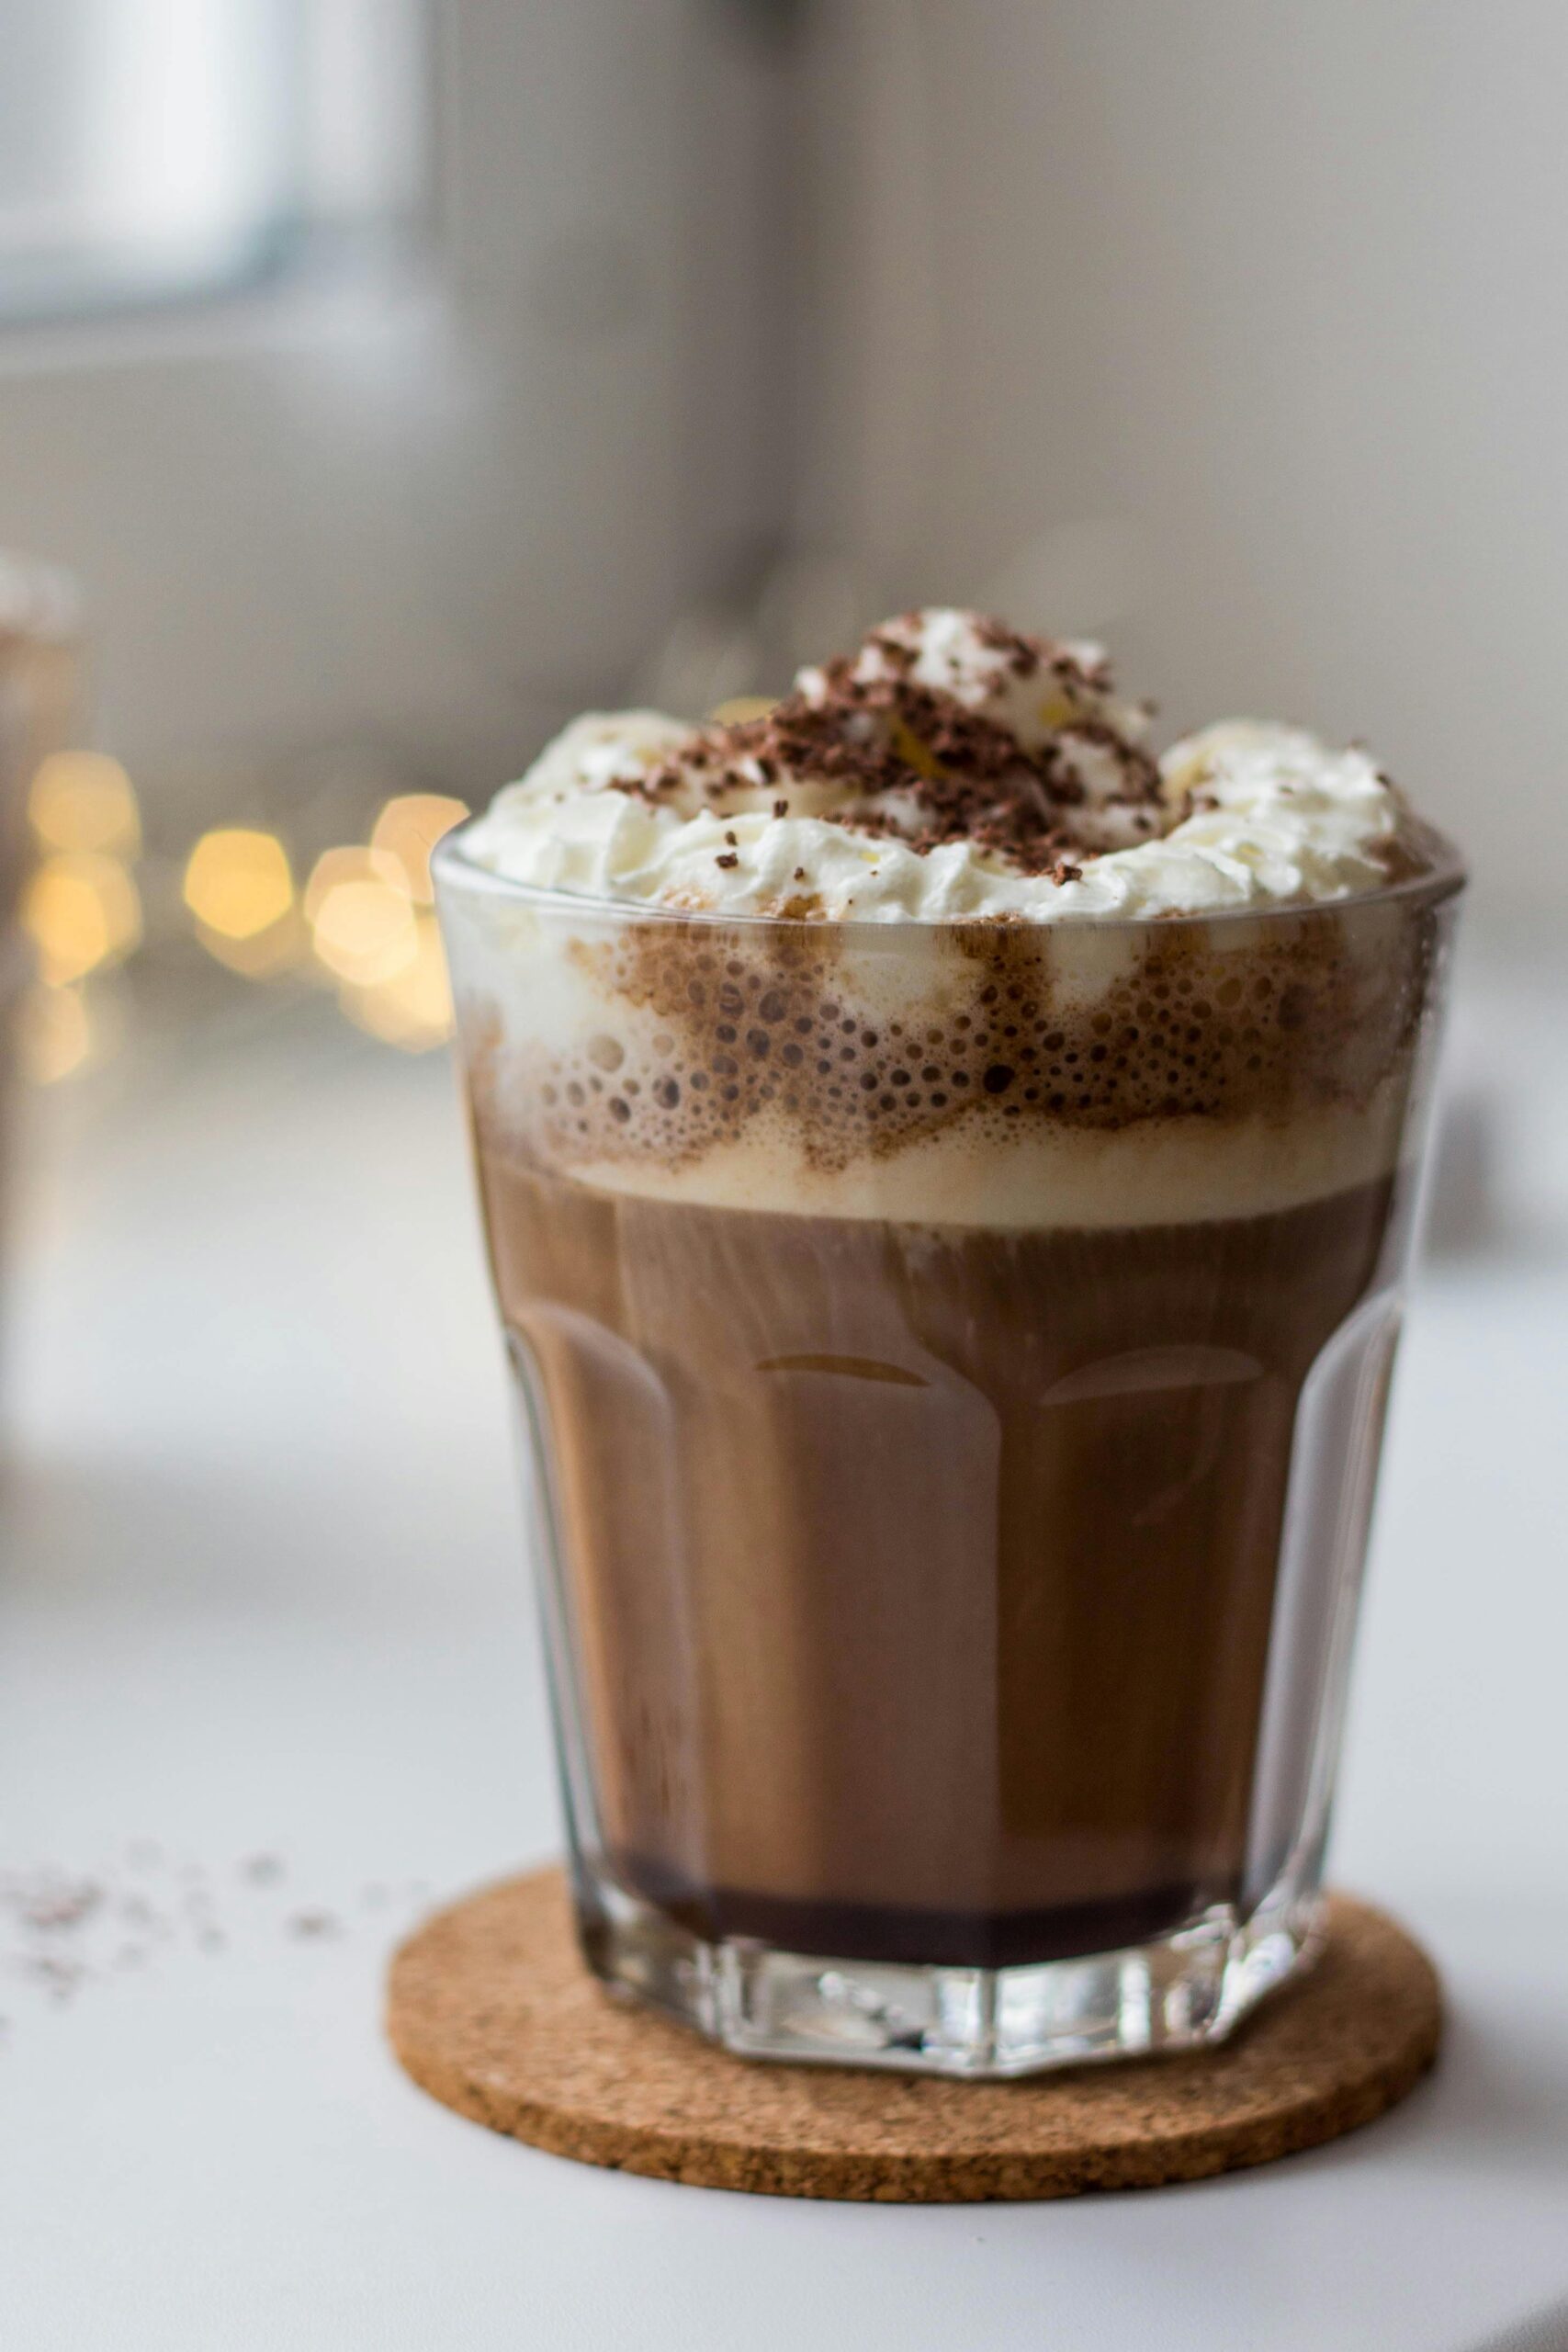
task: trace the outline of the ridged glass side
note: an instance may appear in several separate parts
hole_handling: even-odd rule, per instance
[[[1437,909],[1392,1163],[1343,1186],[1172,1223],[970,1227],[751,1208],[581,1180],[530,1148],[501,1091],[475,1090],[479,1182],[529,1463],[532,1534],[583,1950],[603,1980],[747,2055],[996,2076],[1218,2041],[1311,1951],[1383,1419],[1413,1233],[1448,909]],[[464,1010],[471,1071],[496,1064],[496,1004],[474,993]],[[487,939],[485,989],[505,964]]]

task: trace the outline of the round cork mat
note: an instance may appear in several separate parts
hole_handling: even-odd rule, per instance
[[[1438,1978],[1422,1951],[1387,1917],[1343,1895],[1330,1898],[1326,1946],[1314,1968],[1268,2000],[1224,2048],[996,2082],[741,2060],[656,2014],[609,1998],[580,1959],[562,1871],[552,1867],[480,1892],[429,1919],[397,1952],[390,1973],[388,2026],[394,2051],[412,2078],[440,2101],[490,2128],[579,2161],[695,2185],[784,2196],[936,2202],[1048,2199],[1095,2189],[1154,2187],[1264,2163],[1321,2143],[1376,2119],[1409,2092],[1436,2057],[1441,2022]]]

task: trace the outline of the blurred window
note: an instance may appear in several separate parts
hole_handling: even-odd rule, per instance
[[[421,178],[423,112],[419,0],[7,0],[0,89],[0,322],[32,322],[227,292],[384,236],[410,218]]]

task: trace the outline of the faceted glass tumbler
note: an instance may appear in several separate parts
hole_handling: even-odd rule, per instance
[[[1423,874],[1334,906],[1145,923],[839,924],[632,910],[502,881],[469,860],[459,831],[436,854],[489,1250],[516,1385],[580,1937],[598,1976],[743,2054],[987,2076],[1215,2041],[1312,1952],[1352,1637],[1424,1153],[1430,1078],[1461,873],[1442,843]]]

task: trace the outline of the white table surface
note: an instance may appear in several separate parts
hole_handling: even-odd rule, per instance
[[[390,1941],[423,1904],[549,1851],[558,1835],[531,1606],[520,1561],[508,1415],[448,1072],[378,1051],[321,1019],[288,1019],[248,1045],[222,1035],[45,1111],[9,1297],[10,1430],[0,1530],[0,2338],[18,2351],[389,2352],[434,2346],[923,2352],[957,2345],[1246,2352],[1467,2352],[1568,2346],[1568,1810],[1565,1806],[1564,1376],[1568,1363],[1568,1049],[1548,994],[1473,987],[1457,1062],[1490,1104],[1510,1238],[1429,1271],[1406,1340],[1356,1685],[1335,1875],[1403,1914],[1441,1960],[1453,2006],[1441,2070],[1393,2117],[1334,2147],[1217,2183],[1035,2207],[839,2208],[699,2191],[583,2169],[489,2135],[427,2101],[400,2076],[378,2038],[379,1980]],[[52,1928],[22,1916],[51,1871],[83,1874],[105,1891],[88,1917]]]

